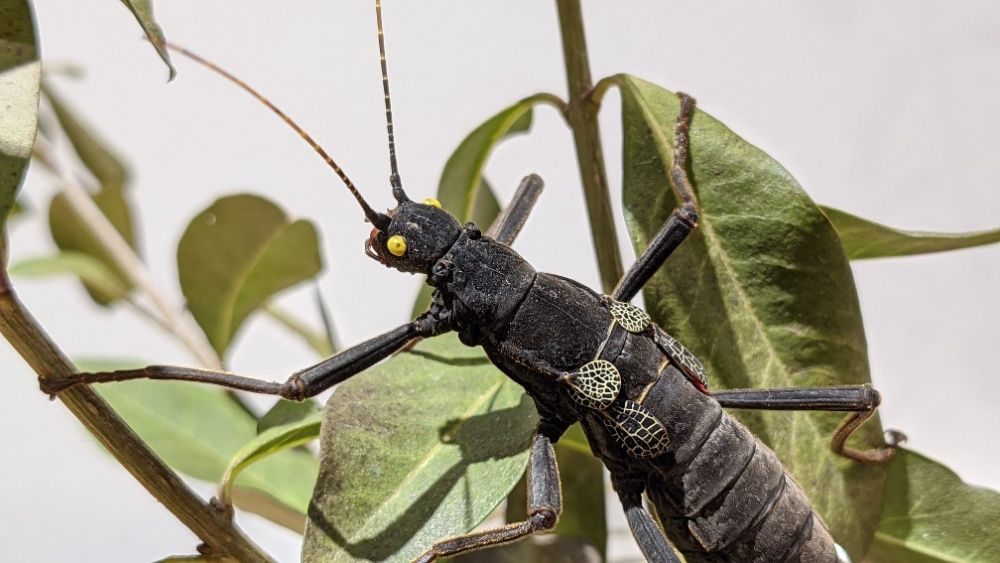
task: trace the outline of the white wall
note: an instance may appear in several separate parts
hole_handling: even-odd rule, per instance
[[[588,2],[585,13],[594,77],[625,71],[697,96],[701,106],[785,165],[816,200],[884,223],[911,229],[955,231],[995,228],[1000,223],[1000,8],[995,3],[855,2],[726,3]],[[344,342],[352,343],[405,319],[420,280],[387,271],[364,256],[361,245],[367,231],[354,204],[329,171],[282,124],[228,84],[181,59],[173,84],[120,2],[36,1],[44,58],[83,65],[87,76],[81,81],[58,79],[58,87],[134,165],[134,202],[143,222],[143,252],[161,285],[176,297],[175,243],[190,217],[222,194],[244,189],[268,195],[294,214],[320,224],[328,269],[321,281]],[[946,462],[970,482],[1000,488],[997,451],[987,440],[1000,426],[1000,410],[989,400],[1000,395],[996,354],[1000,247],[858,264],[855,271],[867,327],[875,382],[884,395],[884,424],[907,431],[911,447]],[[390,203],[372,2],[160,2],[155,8],[169,38],[209,56],[262,89],[319,137],[372,201]],[[190,551],[195,542],[129,475],[97,448],[64,408],[40,395],[31,372],[7,345],[0,345],[5,385],[0,395],[4,444],[0,475],[0,560],[137,562]],[[443,160],[466,133],[497,109],[536,90],[565,91],[555,7],[549,2],[387,2],[385,16],[402,176],[413,198],[433,195]],[[548,189],[517,246],[536,266],[598,286],[570,139],[556,115],[542,108],[531,136],[503,146],[487,171],[505,201],[524,173],[539,172]],[[70,356],[128,356],[162,363],[191,361],[182,348],[126,311],[97,309],[69,280],[19,283],[22,298]],[[233,368],[246,373],[278,378],[314,359],[302,345],[263,320],[251,323],[233,354]],[[283,561],[296,559],[297,537],[250,516],[242,522],[249,533]],[[616,190],[621,176],[617,94],[610,94],[602,116],[609,175]],[[28,220],[13,229],[13,261],[46,252],[52,245],[39,220]],[[33,208],[44,208],[53,182],[32,170],[24,190]],[[309,310],[308,291],[288,296],[288,306]],[[630,538],[615,541],[615,556],[629,558]]]

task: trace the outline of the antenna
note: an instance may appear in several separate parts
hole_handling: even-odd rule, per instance
[[[215,64],[185,48],[169,42],[165,42],[166,47],[202,65],[232,82],[263,104],[280,118],[298,134],[334,171],[353,195],[361,206],[368,220],[376,227],[380,229],[387,228],[391,220],[387,215],[374,211],[364,199],[354,184],[346,174],[327,152],[300,126],[283,111],[256,90],[241,80]]]
[[[382,18],[381,0],[375,0],[377,23],[377,32],[380,54],[380,59],[386,114],[389,155],[391,171],[390,180],[394,197],[399,204],[410,201],[403,190],[398,168],[395,150],[395,141],[387,69],[386,54]]]

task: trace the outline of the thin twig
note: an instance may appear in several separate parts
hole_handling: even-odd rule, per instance
[[[569,102],[567,117],[573,132],[581,178],[603,290],[610,293],[623,275],[622,260],[617,238],[597,120],[596,107],[585,97],[593,89],[579,0],[556,0],[557,4],[569,92]]]

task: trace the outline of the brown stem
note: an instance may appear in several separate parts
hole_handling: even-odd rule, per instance
[[[267,562],[273,560],[243,535],[227,515],[211,507],[194,494],[144,443],[112,409],[108,404],[89,388],[81,386],[69,389],[59,394],[59,398],[117,460],[152,494],[207,545],[213,555],[227,556],[246,562]],[[0,256],[0,331],[38,375],[41,379],[52,376],[67,377],[76,372],[75,368],[40,326],[16,295],[6,275],[5,266]]]
[[[590,70],[579,0],[556,0],[558,11],[568,83],[569,95],[567,117],[573,132],[581,178],[603,290],[609,294],[623,275],[622,260],[618,244],[597,120],[597,105],[591,103],[587,96],[593,85]]]

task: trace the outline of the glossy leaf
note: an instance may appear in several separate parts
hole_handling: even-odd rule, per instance
[[[99,183],[98,189],[91,197],[97,206],[130,246],[135,248],[135,239],[132,210],[126,193],[128,174],[125,166],[117,155],[47,85],[43,90],[62,129],[80,160]],[[49,207],[49,226],[54,242],[63,251],[88,255],[101,262],[116,279],[117,284],[131,291],[132,285],[129,279],[78,216],[69,203],[65,195],[59,194],[52,198]],[[91,298],[100,305],[109,305],[125,294],[110,295],[91,285],[87,279],[81,279]]]
[[[152,6],[152,0],[121,0],[125,5],[133,14],[142,28],[148,39],[153,46],[159,56],[168,67],[169,71],[169,76],[168,80],[172,80],[176,75],[176,70],[173,66],[168,52],[166,47],[164,34],[161,28],[154,18]]]
[[[122,298],[128,293],[128,287],[122,284],[119,277],[107,267],[104,263],[89,255],[77,252],[62,252],[55,255],[25,260],[10,267],[9,271],[12,276],[32,278],[43,278],[59,275],[71,274],[77,277],[84,282],[99,299],[109,302]]]
[[[193,315],[220,356],[224,355],[234,336],[249,315],[279,292],[317,275],[322,267],[316,230],[310,222],[304,220],[292,221],[274,204],[260,197],[245,194],[221,198],[195,217],[187,228],[178,246],[178,271],[181,288]]]
[[[246,443],[234,454],[224,472],[219,485],[219,499],[226,505],[231,503],[231,490],[237,478],[252,465],[286,450],[307,444],[319,436],[322,411],[315,411],[304,418],[269,428]]]
[[[204,385],[169,381],[135,380],[94,387],[150,447],[174,469],[192,477],[214,483],[219,483],[232,458],[247,444],[257,439],[255,418],[235,399],[223,389]],[[305,515],[313,483],[318,471],[318,463],[308,451],[292,450],[272,456],[241,473],[235,485],[258,493],[255,511],[270,518],[272,512],[292,511]],[[81,361],[76,363],[81,370],[96,371],[122,369],[136,365],[93,361]]]
[[[38,104],[40,88],[41,68],[31,6],[27,0],[0,0],[0,57],[0,116],[0,231],[4,226],[14,204],[29,161],[38,126]]]
[[[825,386],[869,382],[866,342],[851,271],[833,227],[795,181],[777,162],[701,111],[695,117],[691,132],[692,160],[690,170],[702,208],[699,226],[644,289],[645,304],[655,320],[705,362],[712,388]],[[832,455],[829,440],[839,418],[837,414],[732,411],[774,450],[830,527],[836,539],[859,561],[875,530],[885,479],[885,467],[856,464]],[[679,104],[675,94],[633,77],[618,76],[623,102],[624,150],[624,200],[628,225],[639,254],[678,204],[666,176],[672,161],[673,127]],[[882,437],[876,420],[865,426],[857,445],[880,446]]]
[[[901,256],[930,253],[967,248],[1000,242],[1000,229],[968,233],[937,233],[897,230],[836,209],[823,206],[822,210],[833,224],[839,235],[848,258],[852,260]]]
[[[310,509],[302,560],[319,563],[362,559],[404,561],[415,557],[438,539],[465,532],[478,524],[504,499],[525,469],[529,442],[538,419],[533,404],[518,386],[492,366],[480,351],[462,346],[452,334],[421,342],[414,350],[402,353],[340,385],[327,406],[321,438],[321,471]]]
[[[995,561],[1000,553],[1000,536],[997,532],[997,524],[1000,520],[1000,492],[966,484],[951,470],[913,451],[902,449],[891,463],[884,507],[873,545],[866,559],[874,562],[887,563],[902,561],[917,563],[945,562],[954,563],[983,563]]]

